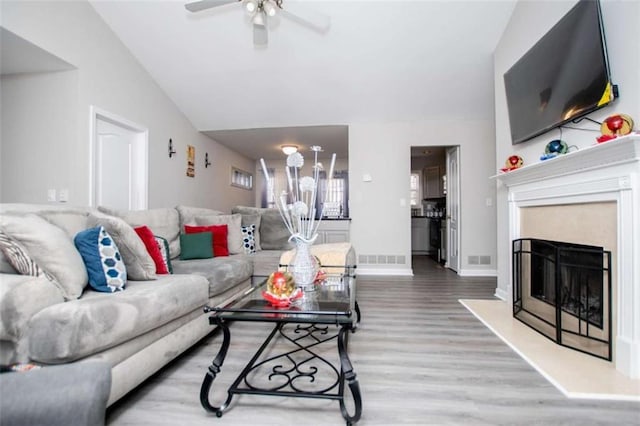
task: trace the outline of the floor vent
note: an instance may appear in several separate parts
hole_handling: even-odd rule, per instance
[[[483,255],[484,256],[479,256],[479,264],[484,265],[490,265],[491,263],[491,256]]]

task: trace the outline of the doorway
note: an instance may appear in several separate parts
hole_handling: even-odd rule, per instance
[[[92,106],[91,111],[90,166],[90,206],[95,207],[101,205],[123,210],[139,210],[147,208],[148,196],[148,129],[114,114],[104,111]]]
[[[412,146],[411,151],[411,173],[410,190],[412,195],[411,200],[411,240],[412,268],[414,275],[427,274],[436,268],[448,268],[458,272],[458,246],[459,184],[459,171],[457,166],[459,153],[459,146]],[[412,194],[420,194],[417,202]]]

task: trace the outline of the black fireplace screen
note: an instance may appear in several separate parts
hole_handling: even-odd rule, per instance
[[[611,253],[600,247],[536,239],[519,239],[513,241],[513,316],[557,343],[611,361]]]

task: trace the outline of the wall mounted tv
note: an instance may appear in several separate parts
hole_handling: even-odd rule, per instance
[[[599,1],[594,0],[581,0],[517,62],[504,75],[504,79],[512,140],[513,144],[521,143],[594,111],[614,101],[614,87],[611,81]]]

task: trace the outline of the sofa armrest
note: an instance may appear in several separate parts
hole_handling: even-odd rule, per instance
[[[323,270],[328,273],[342,273],[346,272],[345,266],[351,267],[356,265],[356,255],[355,250],[349,242],[343,243],[332,243],[312,245],[310,250],[312,255],[317,257]],[[280,264],[287,265],[292,261],[295,254],[295,249],[283,252],[280,258]]]
[[[64,302],[64,297],[58,288],[44,276],[37,277],[13,274],[0,274],[0,340],[10,341],[16,343],[21,339],[31,317],[43,309],[51,305]]]

